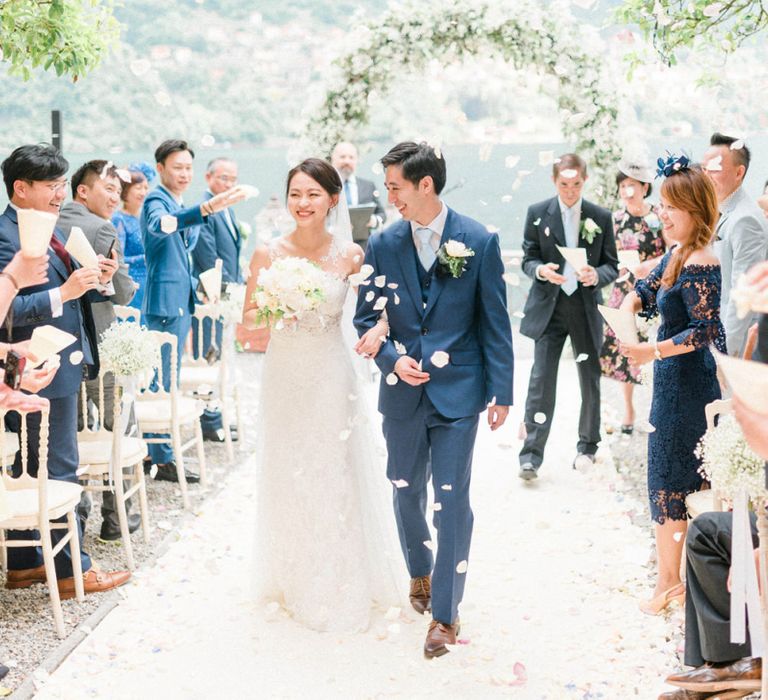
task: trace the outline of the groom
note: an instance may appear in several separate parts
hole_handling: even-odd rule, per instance
[[[489,233],[484,226],[449,209],[439,197],[446,180],[446,164],[440,153],[427,144],[400,143],[381,159],[390,203],[396,207],[404,219],[369,239],[365,261],[375,269],[370,278],[385,276],[360,290],[355,325],[361,335],[376,323],[384,302],[391,331],[375,359],[382,373],[379,404],[388,451],[387,476],[393,483],[393,504],[401,544],[411,578],[410,601],[419,613],[433,610],[424,648],[426,658],[445,655],[447,644],[455,644],[459,629],[458,607],[463,595],[473,520],[469,497],[472,456],[480,412],[488,408],[488,423],[493,431],[503,425],[512,402],[513,358],[511,332],[498,236]],[[437,530],[436,559],[426,518],[427,485],[431,474],[434,494],[434,524]]]

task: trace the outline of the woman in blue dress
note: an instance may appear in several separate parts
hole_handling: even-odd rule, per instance
[[[655,430],[648,437],[648,488],[651,515],[655,525],[658,575],[653,598],[640,604],[641,611],[657,615],[673,601],[684,602],[685,589],[679,575],[688,517],[685,500],[688,495],[701,489],[704,483],[694,451],[706,428],[705,405],[721,397],[714,358],[708,347],[713,346],[725,353],[725,333],[720,319],[721,273],[719,263],[711,248],[718,212],[715,190],[707,175],[698,166],[690,166],[686,156],[671,157],[665,162],[660,160],[659,174],[666,176],[661,188],[660,217],[668,242],[676,244],[646,278],[637,282],[634,291],[627,295],[621,308],[650,317],[660,313],[662,321],[656,341],[621,346],[623,353],[637,366],[654,360],[654,379],[650,421]]]
[[[131,176],[131,182],[124,184],[121,195],[123,207],[113,215],[112,222],[115,227],[124,252],[124,259],[128,267],[130,277],[137,285],[137,291],[130,303],[133,308],[141,309],[147,272],[144,249],[139,222],[142,205],[149,188],[149,184],[154,178],[154,170],[146,163],[130,164],[128,169]]]

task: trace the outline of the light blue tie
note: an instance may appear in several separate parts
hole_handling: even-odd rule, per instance
[[[352,199],[350,185],[349,181],[345,179],[343,187],[345,194],[347,204],[350,205],[352,204]]]
[[[429,271],[436,259],[436,255],[431,245],[431,238],[433,234],[432,229],[421,227],[416,229],[415,233],[419,241],[419,245],[418,256],[421,263],[425,270]]]
[[[565,211],[564,232],[567,246],[573,248],[578,246],[578,218],[579,213],[574,206]],[[578,279],[575,270],[571,264],[566,262],[565,267],[562,274],[567,278],[561,287],[565,294],[570,296],[578,288]]]

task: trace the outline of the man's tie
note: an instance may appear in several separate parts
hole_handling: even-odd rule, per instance
[[[352,204],[352,199],[350,185],[349,180],[345,180],[343,185],[347,204],[351,206]]]
[[[50,246],[65,266],[70,275],[72,272],[72,262],[69,254],[54,233],[51,238],[50,242]]]
[[[578,228],[577,217],[580,213],[573,207],[566,209],[565,218],[565,236],[567,247],[578,247]],[[566,262],[563,274],[567,279],[562,285],[562,289],[564,293],[570,296],[578,288],[578,279],[575,270],[571,264]]]
[[[431,229],[424,227],[420,227],[415,231],[419,244],[418,257],[423,267],[426,271],[430,270],[436,258],[436,254],[431,245],[431,240],[433,233]]]

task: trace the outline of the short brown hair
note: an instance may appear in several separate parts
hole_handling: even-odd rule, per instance
[[[553,178],[556,179],[562,170],[573,169],[578,170],[585,179],[587,176],[587,164],[578,154],[572,153],[567,153],[556,158],[553,164]]]

